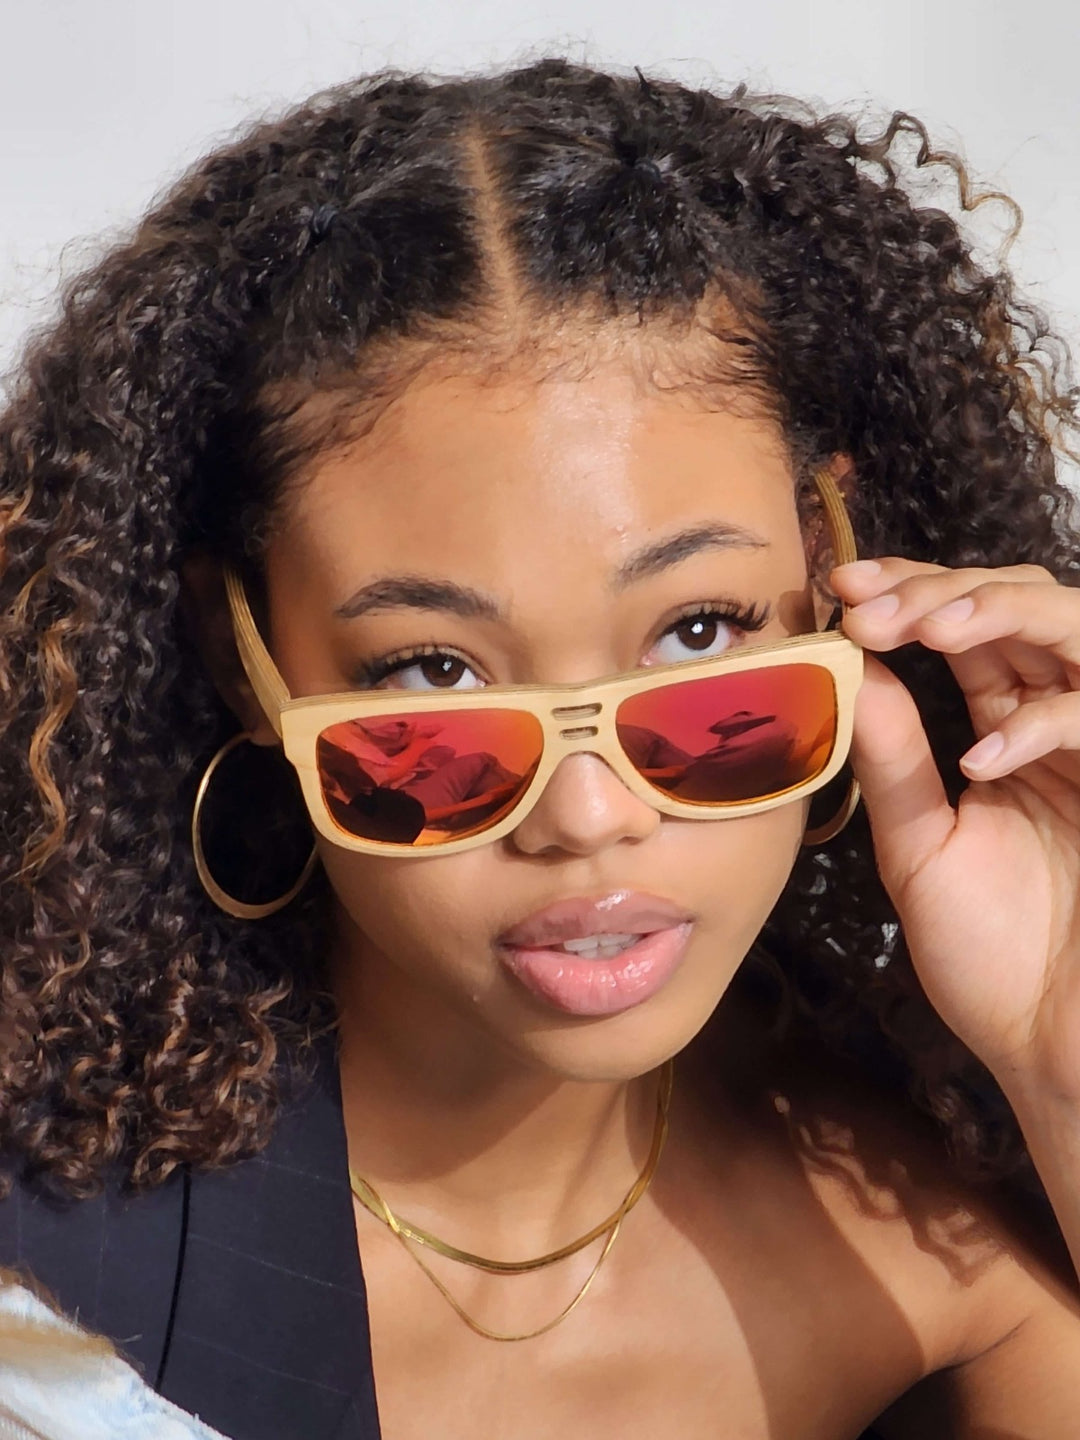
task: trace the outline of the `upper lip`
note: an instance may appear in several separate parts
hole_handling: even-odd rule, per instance
[[[651,895],[629,890],[618,890],[593,898],[570,898],[555,902],[530,914],[500,934],[496,943],[502,946],[544,947],[599,934],[644,934],[693,921],[695,917],[688,911],[673,902]]]

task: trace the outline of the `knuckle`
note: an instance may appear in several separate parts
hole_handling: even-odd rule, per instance
[[[1030,583],[1056,583],[1055,578],[1050,571],[1041,565],[1033,563],[1025,563],[1012,568],[1012,572],[1018,580]]]
[[[947,572],[945,574],[925,573],[909,576],[897,582],[893,587],[900,599],[902,604],[919,603],[922,598],[944,594],[948,587]]]
[[[914,583],[946,572],[946,567],[937,564],[896,556],[891,556],[880,559],[883,574],[897,586]]]
[[[995,576],[975,586],[968,592],[975,601],[976,605],[993,606],[1011,600],[1016,601],[1021,598],[1016,578],[1008,579]]]
[[[1080,731],[1080,696],[1075,692],[1068,692],[1042,701],[1020,706],[1010,718],[1010,727],[1015,734],[1021,734],[1029,741],[1045,742],[1061,735],[1063,731]]]
[[[972,596],[990,606],[999,606],[1006,604],[1023,606],[1026,612],[1037,613],[1040,606],[1056,602],[1055,597],[1067,593],[1051,576],[1047,579],[1034,573],[1039,567],[1031,567],[1032,574],[1022,578],[1010,573],[1009,577],[999,575],[973,588],[971,592]]]

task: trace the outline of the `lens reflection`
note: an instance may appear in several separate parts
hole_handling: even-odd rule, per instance
[[[327,807],[336,823],[351,836],[417,848],[469,835],[494,825],[517,802],[534,775],[542,751],[542,730],[536,718],[520,711],[496,710],[432,711],[414,715],[377,716],[341,722],[322,731],[316,749],[317,770]]]
[[[615,727],[625,752],[649,783],[668,796],[694,804],[738,803],[768,798],[806,783],[824,771],[835,744],[837,711],[832,673],[817,664],[794,664],[669,684],[627,699],[619,707]]]

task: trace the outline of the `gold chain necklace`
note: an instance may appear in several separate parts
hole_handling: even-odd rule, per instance
[[[533,1260],[514,1262],[497,1261],[455,1247],[428,1232],[397,1217],[371,1184],[350,1169],[350,1181],[353,1194],[360,1203],[391,1230],[406,1251],[469,1328],[484,1338],[509,1342],[534,1338],[552,1329],[569,1315],[584,1298],[617,1239],[624,1218],[645,1193],[656,1171],[668,1132],[668,1117],[674,1072],[673,1061],[669,1060],[661,1067],[655,1124],[650,1151],[642,1171],[619,1206],[606,1219],[576,1240]],[[555,1318],[537,1329],[519,1334],[509,1334],[492,1331],[470,1317],[443,1283],[410,1245],[409,1241],[428,1247],[447,1258],[496,1274],[520,1274],[546,1267],[574,1254],[605,1233],[607,1238],[599,1257],[583,1284],[571,1300]]]

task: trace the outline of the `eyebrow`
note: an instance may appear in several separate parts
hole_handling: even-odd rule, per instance
[[[348,620],[373,612],[404,608],[450,612],[463,618],[499,620],[503,618],[502,609],[494,599],[476,590],[448,581],[440,581],[412,576],[402,575],[382,578],[362,587],[334,611],[335,617]]]
[[[334,611],[335,618],[350,620],[369,613],[397,609],[416,609],[450,613],[466,619],[505,621],[505,614],[496,600],[480,591],[449,581],[409,575],[383,577],[361,587]],[[612,579],[611,589],[616,593],[706,550],[749,549],[767,548],[768,542],[753,532],[742,527],[721,522],[714,522],[687,528],[664,539],[642,547],[622,562]]]
[[[768,542],[755,533],[742,527],[722,522],[712,522],[685,529],[664,539],[641,548],[623,562],[614,576],[613,589],[618,592],[636,582],[665,570],[696,554],[706,550],[749,549],[767,548]]]

